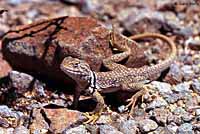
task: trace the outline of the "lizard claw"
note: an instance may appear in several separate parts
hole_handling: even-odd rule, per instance
[[[87,112],[83,114],[85,116],[89,119],[82,124],[91,124],[89,123],[93,124],[99,119],[100,115],[100,113],[95,113],[91,114]]]
[[[137,100],[141,95],[142,99],[142,103],[144,99],[144,94],[145,94],[147,90],[147,86],[144,86],[142,90],[139,91],[135,94],[129,99],[126,101],[129,102],[126,106],[127,110],[129,106],[130,107],[131,105],[131,109],[129,115],[129,116],[133,114],[135,106],[135,104]]]

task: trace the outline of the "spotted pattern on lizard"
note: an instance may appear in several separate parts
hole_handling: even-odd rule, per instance
[[[106,66],[111,69],[111,71],[105,72],[95,72],[91,70],[89,65],[84,61],[76,58],[68,57],[64,58],[64,59],[60,67],[62,71],[76,81],[77,84],[79,89],[77,91],[82,92],[80,91],[85,91],[95,98],[97,101],[97,105],[95,111],[95,116],[93,116],[93,115],[88,118],[90,118],[88,122],[94,122],[98,119],[96,116],[99,116],[102,112],[105,106],[105,103],[103,98],[100,94],[100,93],[105,92],[114,92],[118,90],[123,90],[132,92],[139,91],[131,98],[130,102],[131,101],[127,106],[128,107],[132,105],[131,112],[129,113],[132,113],[134,108],[135,103],[138,97],[143,95],[146,89],[145,88],[144,83],[145,85],[152,75],[159,73],[168,68],[176,58],[176,47],[172,40],[171,40],[167,37],[163,35],[157,34],[153,34],[147,33],[149,34],[143,34],[131,37],[133,38],[131,39],[138,39],[146,37],[160,38],[168,43],[171,49],[171,53],[168,57],[168,58],[161,62],[155,65],[151,66],[147,66],[139,68],[128,68],[122,65],[115,63],[115,62],[119,60],[115,57],[119,57],[119,54],[112,56],[108,59],[106,59]],[[123,53],[128,51],[125,50]],[[73,101],[77,101],[79,100],[75,100]]]

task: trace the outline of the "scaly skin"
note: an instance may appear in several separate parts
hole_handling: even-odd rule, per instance
[[[137,68],[128,68],[122,65],[115,63],[123,59],[125,57],[119,55],[122,53],[112,56],[104,61],[105,65],[112,71],[104,72],[93,72],[85,61],[70,57],[66,57],[63,61],[60,67],[62,71],[75,80],[79,88],[79,92],[83,90],[90,94],[97,100],[97,105],[95,111],[95,115],[90,116],[86,115],[89,119],[87,123],[91,122],[94,123],[98,118],[102,112],[105,106],[104,100],[102,96],[101,96],[99,92],[114,92],[118,90],[124,90],[132,92],[139,91],[130,99],[130,103],[126,106],[128,107],[132,105],[131,111],[130,113],[132,114],[134,107],[136,101],[138,97],[143,95],[146,89],[146,86],[144,86],[151,77],[156,74],[161,72],[170,66],[175,59],[176,55],[176,47],[174,43],[170,39],[165,36],[158,34],[151,34],[143,34],[131,37],[131,39],[140,39],[146,37],[160,38],[168,43],[171,48],[171,53],[168,58],[158,64],[152,66]],[[126,48],[126,46],[121,47],[120,44],[113,42],[112,37],[111,39],[112,45],[121,50],[121,48]],[[128,49],[123,49],[124,52],[121,54],[126,53],[126,54],[130,53]],[[121,58],[119,60],[115,57]]]
[[[119,35],[115,34],[114,27],[110,34],[111,36],[110,43],[111,41],[112,46],[116,48],[121,51],[123,51],[122,53],[116,54],[108,58],[103,60],[104,66],[106,66],[108,69],[113,70],[117,69],[117,68],[121,69],[122,65],[116,63],[119,62],[131,55],[131,49],[130,49],[128,44],[132,45],[131,44],[133,43],[137,45],[139,44],[134,41],[135,40],[147,38],[158,38],[166,42],[167,42],[171,49],[171,53],[167,60],[170,62],[171,61],[173,61],[176,56],[176,47],[172,40],[171,40],[167,37],[163,35],[155,33],[148,33],[140,34],[128,37],[122,36],[120,38]],[[168,67],[168,66],[167,62],[166,65],[162,65]],[[161,67],[160,69],[163,70]],[[157,71],[160,72],[159,70]],[[161,64],[163,64],[162,62]],[[122,38],[123,37],[123,40]]]

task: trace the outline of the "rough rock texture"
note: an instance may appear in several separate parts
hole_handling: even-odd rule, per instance
[[[72,17],[61,17],[54,19],[45,21],[41,21],[34,23],[30,25],[21,26],[7,33],[4,37],[2,46],[4,57],[15,69],[46,75],[52,77],[56,80],[60,80],[69,81],[64,75],[61,71],[59,66],[61,62],[64,57],[69,56],[80,58],[86,60],[91,66],[92,70],[99,70],[103,58],[110,56],[112,53],[110,48],[109,50],[109,43],[108,36],[109,32],[99,24],[96,20],[88,18]]]
[[[0,77],[4,77],[4,76],[8,75],[8,74],[11,70],[11,68],[7,62],[3,59],[3,57],[2,53],[0,53]],[[0,44],[0,51],[1,51],[2,45],[1,41]]]
[[[15,29],[8,32],[3,38],[2,50],[4,57],[11,65],[14,69],[21,70],[33,73],[40,75],[48,76],[56,80],[64,81],[65,83],[70,81],[68,77],[66,77],[60,69],[60,64],[65,56],[70,56],[82,59],[88,62],[91,68],[96,71],[100,70],[102,64],[102,60],[112,55],[112,50],[110,49],[109,38],[110,40],[109,30],[104,27],[98,22],[94,19],[85,17],[61,17],[53,19],[35,22],[30,25],[20,26]],[[138,51],[137,52],[138,47],[134,44],[132,44],[133,55],[137,55]],[[135,56],[130,58],[133,63],[134,63]],[[140,67],[142,64],[140,61]],[[140,55],[141,59],[143,57]]]

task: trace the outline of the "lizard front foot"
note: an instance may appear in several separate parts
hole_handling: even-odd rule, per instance
[[[96,99],[97,103],[96,107],[92,113],[87,113],[89,112],[85,113],[84,112],[84,116],[85,116],[89,119],[85,122],[83,123],[85,124],[89,124],[89,123],[93,124],[98,120],[101,115],[103,111],[106,106],[106,105],[103,98],[100,93],[99,93],[96,89],[92,95],[95,99]]]
[[[101,114],[102,113],[92,113],[92,114],[88,112],[87,112],[83,114],[85,116],[89,119],[82,124],[94,124],[99,118]]]

